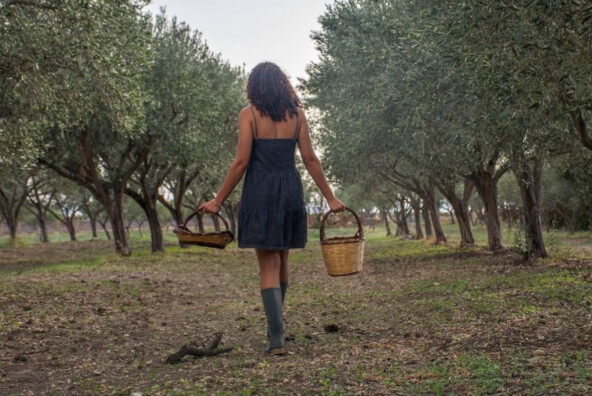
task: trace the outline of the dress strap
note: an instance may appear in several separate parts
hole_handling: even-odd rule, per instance
[[[255,126],[254,133],[255,138],[259,137],[258,136],[258,131],[256,117],[252,106],[250,106],[250,110],[251,110],[254,122],[254,128]]]
[[[299,121],[299,114],[297,110],[296,119],[296,126],[294,136],[294,140],[297,140],[298,138],[300,124]]]

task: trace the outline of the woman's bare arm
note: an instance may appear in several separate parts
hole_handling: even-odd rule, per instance
[[[251,126],[252,124],[252,115],[248,108],[244,108],[239,115],[239,136],[237,150],[235,158],[230,166],[224,181],[218,193],[214,199],[201,205],[199,208],[210,214],[217,213],[224,202],[232,192],[244,174],[249,163],[252,148],[253,138]]]
[[[334,211],[339,211],[344,210],[344,204],[334,196],[331,188],[328,183],[321,164],[313,149],[307,122],[303,111],[299,109],[301,121],[302,120],[298,137],[298,144],[302,160],[307,170],[325,198],[328,201],[330,209]]]

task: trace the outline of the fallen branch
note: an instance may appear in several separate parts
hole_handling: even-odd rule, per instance
[[[179,351],[175,353],[168,356],[165,363],[171,364],[175,364],[180,362],[184,356],[189,355],[200,357],[213,356],[231,351],[233,347],[217,348],[220,342],[222,337],[223,332],[218,332],[212,339],[207,347],[202,344],[202,348],[198,348],[195,342],[191,342],[187,344],[182,346]]]

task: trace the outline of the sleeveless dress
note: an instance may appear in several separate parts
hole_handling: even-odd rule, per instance
[[[296,123],[296,129],[293,138],[259,138],[255,115],[252,108],[254,123],[254,135],[251,155],[244,181],[238,219],[238,244],[240,248],[255,248],[271,250],[282,250],[305,247],[307,240],[307,219],[303,195],[303,189],[300,175],[295,166],[295,150],[298,138],[299,124],[298,117]]]

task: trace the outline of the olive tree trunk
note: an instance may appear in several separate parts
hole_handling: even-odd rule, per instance
[[[474,186],[473,182],[469,180],[465,180],[463,188],[462,197],[459,197],[456,192],[455,183],[448,183],[446,184],[438,183],[437,186],[439,190],[451,204],[454,214],[456,218],[461,238],[460,246],[469,246],[474,245],[475,241],[472,233],[468,205],[472,192]]]
[[[414,198],[410,198],[410,204],[412,208],[414,214],[415,236],[416,239],[423,239],[424,237],[421,225],[421,209],[419,201]]]
[[[387,211],[386,208],[382,207],[380,210],[382,219],[384,223],[386,232],[386,236],[392,236],[392,234],[388,219]]]
[[[528,259],[532,260],[538,258],[543,258],[548,256],[544,242],[543,233],[540,215],[541,209],[543,161],[537,157],[530,163],[523,161],[512,168],[517,181],[521,194],[524,209],[525,229],[525,235]]]

